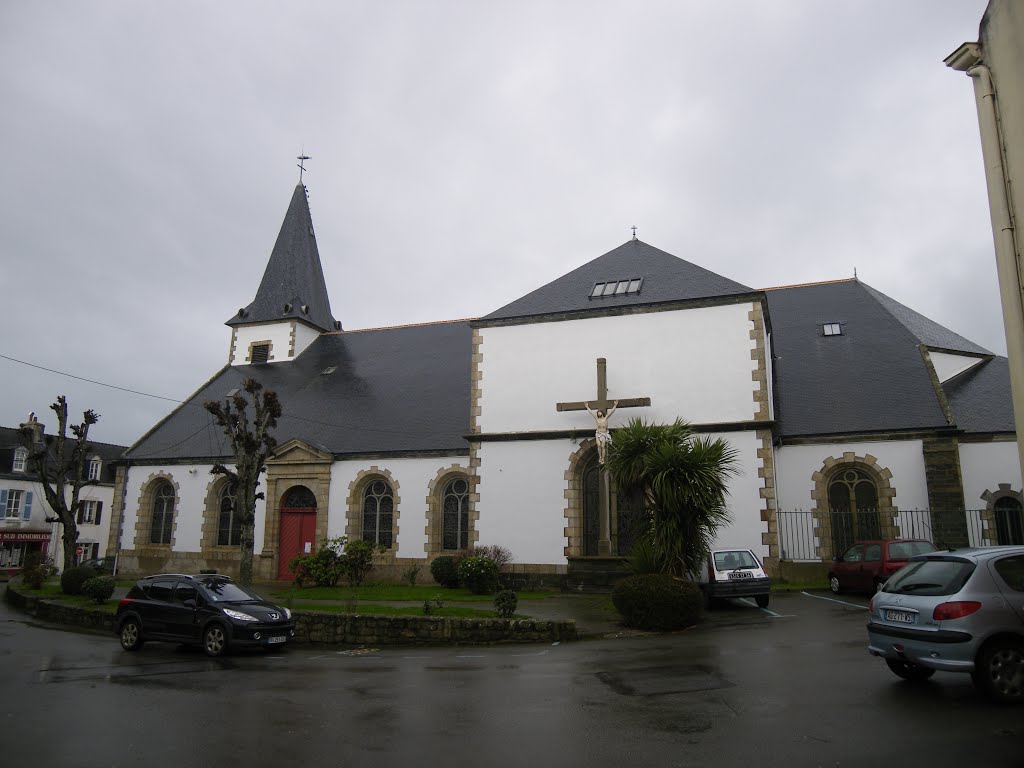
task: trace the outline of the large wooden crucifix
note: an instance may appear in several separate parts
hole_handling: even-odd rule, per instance
[[[605,450],[610,438],[607,419],[616,408],[650,406],[650,397],[628,398],[616,400],[609,400],[607,386],[607,363],[605,358],[597,358],[597,399],[590,401],[563,402],[556,404],[556,410],[560,412],[566,411],[587,410],[594,416],[597,422],[595,436],[598,442],[600,463],[599,502],[600,506],[598,552],[599,556],[611,556],[610,523],[610,495],[608,475],[605,466]]]

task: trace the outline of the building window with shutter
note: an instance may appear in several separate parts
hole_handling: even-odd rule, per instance
[[[7,519],[20,518],[21,514],[21,506],[24,493],[22,490],[9,489],[2,493],[6,497],[3,509],[3,517]]]
[[[80,507],[77,519],[78,524],[88,524],[99,525],[101,518],[102,502],[95,500],[85,500],[80,503]]]
[[[87,480],[99,480],[101,471],[101,461],[99,457],[94,457],[89,461],[87,475]]]

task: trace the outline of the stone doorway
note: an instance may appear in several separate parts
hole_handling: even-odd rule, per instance
[[[290,580],[294,578],[287,566],[296,555],[312,553],[316,540],[317,505],[315,496],[312,491],[304,486],[294,486],[285,493],[280,510],[281,517],[279,547],[278,578],[284,580]]]

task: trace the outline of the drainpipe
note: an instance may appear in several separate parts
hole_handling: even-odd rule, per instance
[[[1008,356],[1016,434],[1021,472],[1024,477],[1024,364],[1024,286],[1020,258],[1014,226],[1005,162],[1004,146],[999,117],[995,86],[990,69],[982,63],[983,51],[978,43],[966,43],[946,59],[947,66],[967,73],[973,81],[987,185]]]

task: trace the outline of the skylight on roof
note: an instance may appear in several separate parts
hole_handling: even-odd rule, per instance
[[[835,336],[842,335],[842,331],[841,324],[837,322],[832,323],[826,323],[822,324],[823,336]]]
[[[621,280],[595,283],[595,284],[589,296],[590,299],[610,297],[636,293],[640,292],[642,282],[642,278],[632,278]]]

